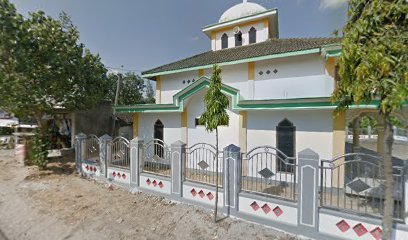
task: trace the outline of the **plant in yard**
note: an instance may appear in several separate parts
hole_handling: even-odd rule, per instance
[[[341,80],[331,99],[338,103],[338,110],[345,110],[349,105],[378,101],[379,120],[384,126],[384,140],[381,145],[381,152],[383,159],[383,169],[386,181],[385,200],[383,223],[383,239],[391,239],[394,203],[393,198],[393,190],[392,147],[393,141],[391,119],[391,114],[399,109],[406,103],[408,96],[408,5],[405,0],[351,0],[349,4],[348,21],[343,31],[342,54],[339,60]]]
[[[41,170],[45,169],[48,162],[48,148],[49,142],[45,139],[41,138],[37,133],[29,142],[28,147],[30,151],[29,157],[30,157],[29,161],[35,165],[39,167],[40,171]]]
[[[216,184],[215,207],[214,220],[216,223],[217,217],[218,195],[218,184],[219,180],[218,167],[218,161],[219,150],[218,141],[218,127],[222,125],[229,125],[229,117],[226,110],[229,105],[229,101],[227,97],[221,92],[222,83],[221,82],[221,68],[215,64],[213,67],[213,72],[210,85],[208,90],[204,98],[205,106],[205,112],[201,116],[199,122],[203,124],[208,132],[213,132],[215,129],[216,135],[216,152],[215,156],[216,174]]]
[[[120,88],[118,98],[118,105],[125,105],[141,103],[145,103],[146,99],[143,95],[146,87],[142,78],[133,72],[128,72],[124,74],[124,75],[121,81]],[[115,99],[115,93],[117,85],[118,77],[116,74],[110,74],[109,73],[107,77],[110,85],[108,96],[108,100],[111,100],[113,103]]]
[[[79,33],[76,27],[72,25],[69,16],[62,12],[59,19],[53,19],[41,11],[29,13],[29,17],[25,18],[17,12],[15,6],[7,0],[0,0],[0,108],[22,119],[29,118],[35,119],[39,127],[39,137],[44,139],[47,133],[47,126],[43,120],[45,116],[53,115],[58,108],[62,108],[68,111],[74,111],[89,108],[105,98],[110,86],[106,78],[106,70],[98,55],[94,55],[79,42]]]

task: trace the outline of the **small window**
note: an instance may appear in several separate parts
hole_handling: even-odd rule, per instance
[[[224,33],[221,38],[222,45],[222,49],[224,49],[228,48],[228,35],[225,33]]]
[[[195,119],[195,126],[203,126],[203,124],[200,124],[200,118],[198,117],[196,118]]]
[[[163,123],[159,120],[158,119],[155,123],[154,128],[154,142],[155,140],[154,149],[154,154],[159,157],[162,158],[163,158],[164,154],[164,146],[162,145],[163,139],[163,131],[164,127]]]
[[[237,32],[239,33],[235,34],[235,46],[242,46],[242,32]]]
[[[294,172],[294,159],[288,159],[288,164],[286,164],[284,160],[288,157],[294,157],[295,155],[296,128],[289,120],[285,118],[285,119],[280,122],[276,128],[277,148],[284,154],[278,153],[277,163],[277,167],[278,171],[292,173]]]
[[[256,29],[253,27],[252,26],[249,32],[249,44],[256,43]]]

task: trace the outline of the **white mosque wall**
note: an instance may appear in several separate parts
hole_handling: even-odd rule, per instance
[[[254,100],[271,99],[286,99],[301,98],[324,97],[329,97],[334,89],[334,79],[325,73],[325,65],[322,57],[318,54],[310,54],[308,55],[275,59],[255,62]]]
[[[195,118],[200,117],[204,110],[204,103],[203,99],[206,91],[203,91],[193,96],[188,102],[187,109],[188,107],[188,146],[191,146],[197,143],[206,143],[210,144],[215,145],[215,131],[212,133],[207,132],[204,126],[195,126]],[[230,110],[226,110],[230,117],[228,127],[223,126],[219,127],[219,145],[221,149],[231,144],[239,145],[239,115],[235,112]]]
[[[242,38],[243,40],[242,45],[249,45],[249,30],[253,27],[257,30],[256,41],[257,43],[260,42],[266,41],[268,38],[268,28],[264,26],[264,22],[261,22],[250,25],[240,27],[241,32],[242,34]],[[212,50],[218,50],[222,49],[221,40],[222,35],[225,33],[228,35],[228,48],[232,48],[235,47],[235,34],[233,28],[227,30],[219,32],[216,33],[216,37],[215,40],[212,40]]]
[[[198,79],[198,71],[187,71],[189,72],[175,73],[176,74],[163,75],[161,78],[161,103],[164,104],[169,104],[173,103],[173,96],[181,90],[191,84],[196,80]],[[187,82],[190,81],[189,83]]]
[[[169,145],[181,139],[181,113],[144,113],[139,115],[139,137],[145,141],[146,143],[154,138],[154,125],[157,120],[159,120],[163,123],[164,127],[164,131],[163,136],[165,142]]]
[[[333,146],[332,147],[333,139],[332,129],[333,129],[332,110],[275,110],[273,111],[247,111],[247,147],[248,151],[255,147],[265,145],[270,145],[276,147],[276,126],[285,118],[292,122],[296,129],[296,140],[295,144],[296,148],[296,153],[305,149],[310,148],[319,153],[320,157],[324,159],[328,159],[332,158]]]

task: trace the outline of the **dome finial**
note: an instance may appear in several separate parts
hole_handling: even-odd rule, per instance
[[[243,3],[247,3],[247,0],[243,0]]]

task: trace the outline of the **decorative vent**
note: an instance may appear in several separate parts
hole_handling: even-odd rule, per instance
[[[366,228],[360,223],[356,225],[353,228],[353,229],[357,235],[359,237],[367,233],[368,232]]]
[[[256,211],[260,208],[256,201],[255,201],[250,205],[253,210]]]
[[[271,210],[271,209],[268,204],[265,204],[261,207],[265,214],[268,214]]]
[[[259,75],[263,75],[263,71],[261,71],[260,70]]]
[[[339,231],[346,232],[350,227],[350,226],[345,220],[341,220],[341,221],[336,224],[336,226],[341,230]]]
[[[282,209],[278,206],[273,209],[274,214],[278,217],[283,214],[283,213]]]

